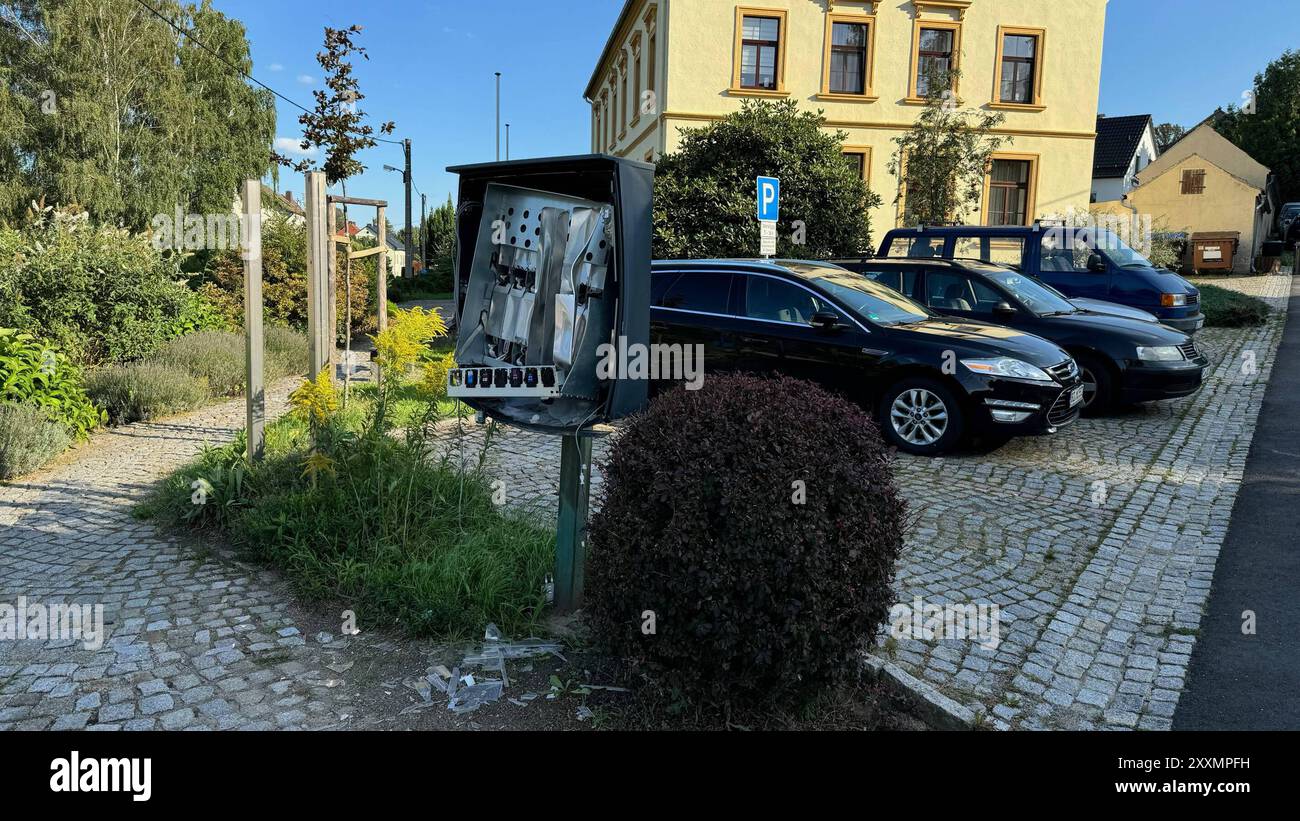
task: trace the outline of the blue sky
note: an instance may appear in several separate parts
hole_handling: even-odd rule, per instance
[[[455,189],[455,178],[443,171],[447,165],[494,160],[494,71],[503,72],[502,121],[511,123],[511,157],[544,156],[586,152],[589,144],[589,111],[580,96],[621,5],[621,0],[500,0],[490,3],[445,0],[434,2],[316,0],[310,3],[281,0],[213,0],[218,9],[245,22],[252,45],[255,77],[310,108],[312,89],[320,86],[321,73],[315,59],[325,26],[362,25],[361,43],[369,48],[370,62],[357,61],[356,73],[366,97],[361,106],[375,121],[396,120],[396,136],[413,139],[414,181],[433,207]],[[1296,0],[1255,0],[1233,3],[1216,0],[1111,0],[1108,9],[1099,110],[1112,116],[1141,113],[1190,126],[1219,106],[1238,101],[1267,61],[1289,47],[1300,47],[1300,20]],[[391,222],[401,226],[403,198],[400,175],[382,171],[382,164],[401,165],[401,147],[383,145],[360,156],[369,169],[349,183],[349,194],[388,199]],[[278,136],[298,138],[297,109],[279,101]],[[301,196],[303,185],[300,175],[282,174],[281,187]]]

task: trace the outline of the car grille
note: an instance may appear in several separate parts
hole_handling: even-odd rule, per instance
[[[1200,355],[1193,342],[1189,341],[1178,346],[1185,358],[1190,361],[1198,359]]]
[[[1199,304],[1199,295],[1191,294],[1186,295],[1186,306],[1193,306]]]
[[[1048,423],[1054,427],[1061,427],[1069,424],[1077,420],[1079,412],[1078,407],[1070,408],[1070,400],[1071,388],[1062,392],[1049,411],[1047,417]]]
[[[1058,365],[1047,368],[1048,373],[1059,382],[1064,383],[1073,380],[1079,373],[1077,363],[1072,359],[1065,362]]]

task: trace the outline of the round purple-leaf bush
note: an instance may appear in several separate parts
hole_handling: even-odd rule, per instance
[[[819,687],[841,683],[858,675],[862,650],[885,621],[893,599],[891,584],[904,533],[906,509],[893,481],[890,456],[873,421],[859,407],[804,380],[730,375],[709,377],[699,391],[677,389],[660,396],[630,422],[609,452],[599,510],[590,520],[584,608],[595,639],[657,684],[699,702],[735,706],[759,706],[802,699]]]

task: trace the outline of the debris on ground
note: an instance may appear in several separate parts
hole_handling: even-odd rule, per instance
[[[510,678],[507,666],[508,661],[534,658],[551,655],[567,662],[561,651],[561,643],[534,638],[513,642],[504,637],[497,625],[489,623],[485,630],[483,643],[477,652],[471,652],[463,658],[461,665],[448,670],[445,665],[439,664],[428,667],[424,678],[402,683],[418,693],[425,704],[431,703],[434,689],[447,697],[447,709],[458,714],[471,712],[482,706],[498,701],[510,686]],[[511,703],[523,707],[539,695],[535,693],[526,693],[518,698],[508,698]],[[478,668],[479,676],[471,672],[461,673],[461,668]],[[533,668],[531,661],[522,666],[522,672],[530,672]]]

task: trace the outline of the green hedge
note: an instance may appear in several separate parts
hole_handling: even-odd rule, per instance
[[[1267,320],[1270,310],[1266,302],[1254,297],[1214,285],[1198,284],[1201,302],[1201,309],[1205,316],[1207,327],[1244,327],[1257,326]]]
[[[224,324],[213,308],[185,285],[175,260],[154,248],[148,237],[109,226],[91,224],[85,214],[73,215],[48,211],[21,229],[0,228],[0,327],[13,327],[39,334],[79,364],[88,365],[134,360],[150,354],[167,341],[194,331]]]

